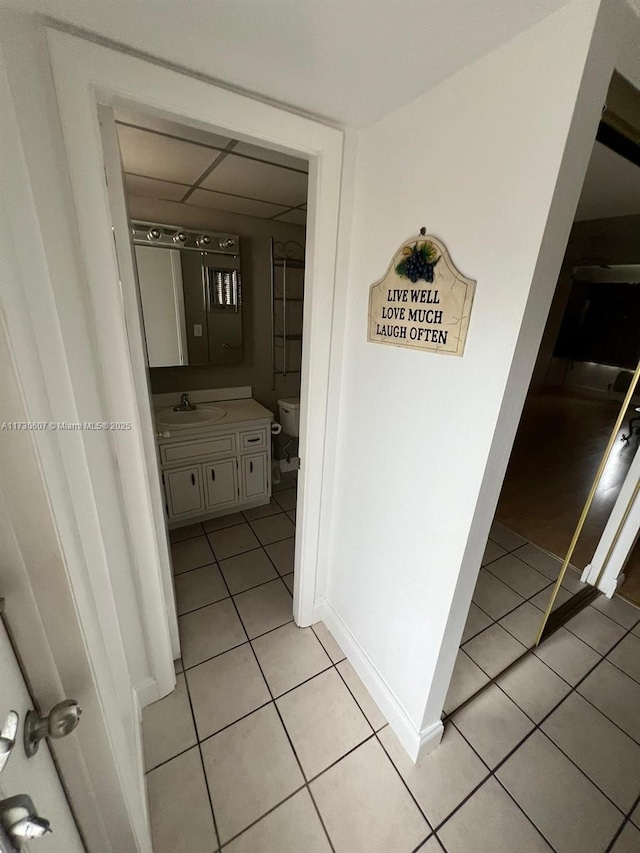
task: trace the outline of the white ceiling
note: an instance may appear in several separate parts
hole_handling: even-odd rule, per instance
[[[116,115],[118,134],[127,190],[131,194],[296,224],[305,225],[308,175],[308,163],[303,160],[225,137],[191,129],[176,123],[148,117],[142,114],[119,110]]]
[[[378,0],[134,0],[9,0],[14,6],[44,14],[221,81],[348,126],[365,126],[413,99],[468,64],[507,41],[566,4],[568,0]]]
[[[592,154],[576,213],[575,220],[580,221],[636,214],[640,214],[640,168],[596,141]]]

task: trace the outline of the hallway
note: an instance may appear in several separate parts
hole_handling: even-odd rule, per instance
[[[499,853],[557,851],[561,853],[630,853],[640,848],[640,668],[640,611],[618,598],[599,600],[554,637],[537,654],[522,661],[476,700],[447,721],[442,745],[414,767],[327,628],[322,623],[300,630],[292,623],[291,600],[294,487],[288,484],[267,507],[207,523],[207,535],[198,524],[172,532],[183,654],[175,693],[144,710],[143,726],[154,853],[217,853],[443,853]],[[498,524],[487,545],[483,575],[494,586],[475,598],[445,710],[451,710],[503,668],[505,648],[523,650],[532,610],[537,621],[557,562]]]

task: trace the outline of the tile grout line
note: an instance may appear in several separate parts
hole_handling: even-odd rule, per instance
[[[261,581],[251,586],[233,593],[228,596],[226,595],[222,597],[198,606],[178,614],[179,617],[188,615],[220,602],[228,599],[229,597],[238,596],[279,580],[284,580],[284,576],[276,574],[276,577],[272,577],[265,581]],[[206,564],[208,565],[198,568],[205,568],[210,565],[214,565],[219,568],[218,564]],[[285,587],[291,596],[291,591],[287,588],[285,582]],[[223,574],[221,568],[219,573]],[[186,572],[182,574],[189,574]],[[249,551],[244,553],[250,553]],[[275,630],[274,628],[269,630]]]
[[[379,732],[389,724],[387,723],[376,731],[338,668],[338,665],[346,660],[346,656],[334,662],[329,655],[327,650],[313,628],[313,626],[310,626],[317,641],[320,646],[325,652],[330,663],[329,666],[302,682],[293,686],[283,693],[279,694],[278,698],[289,693],[320,675],[333,669],[336,669],[338,676],[356,705],[362,714],[371,730],[371,734],[358,743],[313,777],[307,781],[305,775],[283,719],[280,714],[277,705],[276,700],[265,676],[257,656],[253,647],[253,640],[249,639],[247,641],[251,647],[258,666],[269,693],[272,698],[267,702],[249,712],[216,732],[201,739],[195,722],[195,717],[192,705],[191,707],[192,715],[194,718],[194,726],[199,747],[208,740],[236,723],[273,703],[293,752],[300,766],[301,771],[305,784],[279,802],[249,825],[243,828],[242,831],[224,843],[220,849],[224,848],[236,838],[245,832],[305,787],[309,789],[309,794],[315,807],[322,825],[328,837],[328,831],[325,824],[314,797],[309,787],[314,781],[333,767],[365,743],[375,738],[381,747],[386,757],[395,772],[399,777],[404,787],[424,819],[428,830],[428,834],[415,849],[418,850],[435,834],[431,825],[428,819],[421,808],[384,747],[379,738]],[[181,754],[182,752],[161,763],[164,764]],[[185,670],[185,680],[188,688],[188,682],[187,671]],[[243,643],[234,648],[238,648],[247,643]],[[151,770],[154,770],[163,765],[158,765]],[[248,634],[242,622],[246,634]],[[330,838],[328,843],[332,844]],[[189,750],[183,750],[184,753]]]
[[[610,853],[613,849],[615,844],[628,824],[630,823],[634,828],[638,829],[631,819],[631,816],[640,803],[640,793],[636,798],[630,809],[627,813],[610,843],[606,848],[605,853]]]
[[[533,605],[532,599],[546,590],[556,582],[551,580],[549,584],[528,598],[525,599],[513,609],[508,611],[497,619],[495,619],[483,609],[480,605],[473,601],[471,602],[489,618],[492,619],[492,623],[486,626],[479,631],[467,638],[458,648],[461,649],[469,656],[474,663],[479,666],[477,662],[464,648],[467,644],[497,624],[506,631],[517,641],[526,648],[519,637],[518,637],[510,630],[508,626],[502,624],[502,621],[512,614],[526,603],[532,604],[536,609],[540,610],[541,614],[544,612],[534,604]],[[604,617],[618,628],[626,631],[630,630],[627,627],[617,622],[605,613],[592,605],[594,604],[588,604],[582,612],[586,611],[588,607],[593,607],[600,615]],[[569,627],[571,620],[567,624],[562,626],[575,637],[595,652],[601,655],[603,654],[601,651],[593,646],[580,636],[573,631]],[[510,587],[508,587],[518,594],[517,590]],[[501,579],[494,575],[494,577],[504,583]],[[611,649],[606,652],[606,656],[610,653]],[[636,627],[637,623],[635,623],[634,628]],[[639,620],[640,618],[640,611],[639,613]]]
[[[541,663],[570,688],[566,695],[541,719],[541,723],[562,704],[571,693],[578,692],[579,696],[596,710],[612,724],[640,747],[640,741],[626,731],[586,697],[577,691],[578,686],[604,661],[608,662],[631,680],[636,681],[609,660],[608,656],[614,648],[626,638],[638,626],[634,625],[632,628],[628,628],[605,655],[585,643],[589,649],[596,652],[600,658],[574,686],[535,653],[536,646],[527,650]],[[467,657],[491,680],[451,712],[444,715],[444,719],[448,722],[461,710],[471,704],[476,695],[494,684],[531,720],[530,716],[502,687],[497,681],[525,656],[523,654],[502,671],[492,678],[465,650],[461,648]],[[576,639],[582,639],[575,635]]]
[[[334,666],[340,678],[371,728],[374,736],[376,740],[413,802],[425,821],[430,831],[427,838],[423,839],[414,851],[419,849],[434,833],[431,823],[419,803],[390,756],[379,736],[379,732],[388,726],[388,721],[379,729],[376,730],[368,718],[354,694],[339,669],[336,662]],[[345,657],[340,663],[348,659]]]
[[[512,799],[516,802],[514,797],[508,791],[495,774],[522,746],[537,730],[554,746],[559,750],[572,765],[576,767],[581,774],[624,816],[622,809],[616,804],[611,799],[565,752],[560,746],[553,741],[541,727],[544,722],[560,707],[572,693],[577,692],[578,686],[584,682],[588,677],[602,662],[605,658],[601,655],[601,659],[576,683],[562,699],[555,705],[550,710],[538,723],[535,723],[527,713],[498,685],[496,685],[516,706],[529,719],[534,723],[533,729],[520,741],[498,762],[494,768],[489,770],[491,776],[495,778],[507,792]],[[455,723],[455,719],[450,719],[458,732],[481,761],[488,767],[487,763],[477,751],[469,739]],[[591,705],[598,711],[617,728],[629,737],[636,744],[635,738],[633,738],[599,709],[595,705]],[[475,793],[477,787],[458,807],[464,804],[469,797]],[[630,627],[625,634],[618,642],[621,642],[628,633],[632,631]],[[518,807],[526,814],[521,806],[517,803]],[[527,818],[533,823],[531,819],[527,814]],[[439,829],[442,824],[435,828]],[[582,694],[578,693],[583,699]],[[536,827],[539,833],[541,831]],[[450,816],[445,820],[449,820]]]
[[[236,723],[272,703],[273,703],[293,752],[298,762],[305,784],[286,797],[246,827],[238,834],[224,843],[223,847],[252,827],[277,808],[301,790],[307,788],[310,796],[333,851],[333,845],[321,814],[310,787],[313,782],[365,743],[374,738],[378,741],[391,765],[396,773],[400,778],[403,784],[425,821],[429,830],[427,837],[422,841],[416,850],[424,844],[434,833],[430,823],[426,817],[391,759],[379,740],[378,733],[389,724],[387,723],[377,731],[373,727],[361,707],[339,670],[338,665],[346,660],[345,656],[338,661],[333,662],[329,656],[327,651],[315,631],[312,632],[325,652],[328,658],[331,662],[329,666],[281,694],[277,698],[287,694],[322,674],[335,668],[340,679],[353,699],[371,729],[371,734],[358,743],[313,777],[308,780],[300,763],[297,753],[288,733],[285,723],[280,714],[278,706],[275,698],[257,708],[225,727],[223,728],[229,728]],[[263,678],[271,696],[274,697],[252,645],[252,640],[248,640],[250,644]],[[225,729],[222,729],[217,732],[204,738],[199,744],[213,737]]]
[[[490,561],[486,564],[481,564],[480,569],[484,568],[492,563],[493,563],[505,556],[511,554],[517,556],[516,552],[524,547],[528,545],[548,555],[562,563],[562,559],[556,555],[535,544],[535,543],[530,540],[526,540],[521,544],[512,549],[505,549],[506,553],[500,557]],[[640,621],[640,607],[638,607],[636,603],[622,595],[617,591],[616,591],[613,596],[612,600],[617,599],[624,602],[634,608],[638,613],[638,618]],[[598,608],[594,608],[604,615],[616,624],[626,629],[627,627],[626,625],[622,625],[603,611]],[[530,568],[534,569],[534,570],[543,575],[545,574],[542,572],[538,569],[525,561],[522,557],[518,557],[518,559]],[[575,572],[580,574],[580,569],[572,564],[569,564],[568,568],[570,568]],[[494,544],[498,545],[504,549],[504,547],[496,540],[491,538],[491,536],[489,533],[488,539],[494,543]],[[551,581],[554,585],[557,579],[557,578]],[[636,620],[635,627],[638,623]],[[570,591],[565,586],[564,588]],[[540,590],[541,593],[544,590]],[[530,598],[526,600],[530,601]],[[594,606],[592,604],[588,606]],[[505,527],[507,525],[502,525]],[[546,589],[547,587],[543,588]],[[520,534],[514,534],[519,535]],[[525,537],[519,537],[524,538]],[[586,584],[583,585],[586,586]]]
[[[454,717],[458,709],[453,711],[448,721],[452,722],[457,731],[479,759],[489,770],[489,775],[482,780],[440,824],[434,828],[434,832],[440,843],[440,839],[437,834],[438,830],[477,792],[482,785],[484,785],[488,778],[493,777],[534,827],[539,834],[549,843],[543,834],[497,776],[496,773],[521,747],[537,730],[554,746],[559,750],[572,765],[576,767],[581,774],[623,815],[623,821],[608,849],[609,851],[613,843],[621,832],[625,824],[629,817],[625,815],[621,808],[614,803],[611,799],[566,753],[549,736],[541,727],[544,722],[554,713],[571,694],[578,691],[577,689],[602,662],[603,660],[607,660],[607,656],[637,627],[638,621],[632,627],[621,626],[611,618],[612,622],[625,629],[624,633],[605,655],[596,650],[601,659],[591,668],[585,674],[575,685],[569,685],[570,689],[566,695],[555,705],[551,708],[549,712],[537,723],[510,697],[496,681],[496,685],[507,698],[514,703],[514,704],[534,725],[533,729],[519,742],[515,746],[501,761],[497,763],[493,770],[489,768],[486,762],[474,747],[470,741],[459,728],[455,723]],[[627,732],[622,727],[617,724],[586,698],[582,694],[578,693],[578,695],[594,707],[607,720],[635,743],[635,739]],[[559,675],[541,659],[537,658],[541,662],[547,666],[554,674]],[[479,666],[466,651],[464,652],[478,666]],[[495,623],[499,620],[494,620],[494,625]],[[562,680],[569,684],[563,678]],[[609,618],[606,614],[602,614]],[[629,815],[633,813],[632,810]]]
[[[331,840],[329,834],[309,786],[309,782],[307,782],[305,774],[295,749],[276,703],[273,693],[265,675],[254,648],[252,641],[236,606],[235,609],[246,636],[247,636],[247,641],[234,648],[237,648],[248,643],[250,647],[253,655],[262,677],[270,696],[270,700],[247,714],[231,723],[220,730],[206,737],[202,741],[198,740],[198,745],[213,737],[221,731],[229,728],[242,719],[245,719],[252,714],[271,704],[272,703],[277,714],[293,753],[300,770],[304,784],[289,795],[279,802],[264,814],[262,815],[246,827],[244,827],[242,831],[232,838],[225,842],[224,846],[228,845],[233,840],[256,824],[273,811],[297,793],[305,788],[308,790],[309,795],[318,815],[320,822],[327,837],[331,850],[335,853],[335,849]],[[287,622],[253,638],[253,639],[257,639],[288,624],[294,620]],[[322,672],[327,671],[333,667],[334,665],[332,661],[330,665]],[[301,685],[296,685],[285,693],[290,692]],[[198,732],[196,728],[196,737],[199,738]],[[226,583],[226,579],[223,578],[228,590],[228,586]],[[261,546],[265,552],[264,546]],[[186,678],[186,669],[185,671],[185,680]],[[322,673],[316,673],[317,676]],[[228,596],[233,599],[232,595]],[[288,587],[286,592],[289,592]],[[225,655],[225,652],[220,653]],[[315,675],[310,678],[316,677]]]
[[[287,511],[280,509],[274,513],[256,518],[251,520],[247,519],[230,524],[223,527],[208,531],[203,528],[203,532],[174,541],[169,542],[170,546],[179,545],[183,543],[203,536],[208,537],[213,535],[230,529],[234,527],[238,527],[246,524],[250,526],[252,522],[259,521],[269,518],[272,518],[278,515],[287,515],[287,512],[291,512],[294,510],[287,510]],[[286,538],[294,538],[295,534],[289,537],[283,537]],[[271,542],[263,544],[269,545],[275,543]],[[203,526],[203,522],[196,522],[202,526]],[[295,523],[289,519],[294,526],[295,526]],[[259,547],[264,547],[262,542]],[[178,530],[182,528],[174,528],[174,530]],[[257,548],[247,550],[257,550]],[[236,554],[229,556],[237,556]],[[274,540],[277,541],[284,541],[282,540]],[[170,534],[173,531],[169,531]]]
[[[246,636],[249,647],[260,672],[261,676],[270,696],[270,702],[265,704],[263,707],[265,707],[273,702],[275,708],[275,703],[272,692],[263,672],[252,644],[246,627],[235,602],[231,594],[226,580],[223,575],[223,581],[228,591],[238,619]],[[302,776],[303,780],[305,778],[304,774],[301,769]],[[288,734],[285,728],[285,733],[288,739]],[[278,715],[282,724],[284,728],[279,713]],[[225,844],[230,843],[231,838],[229,841],[225,842]],[[253,713],[259,709],[254,709]],[[244,831],[250,827],[246,827],[243,831]],[[277,713],[277,707],[276,710]],[[297,755],[296,758],[297,761]]]
[[[468,801],[492,778],[493,778],[537,832],[555,853],[555,849],[533,820],[496,775],[496,771],[511,755],[517,751],[527,738],[517,745],[511,753],[506,756],[504,760],[498,763],[494,769],[491,769],[487,763],[477,751],[461,730],[453,723],[455,729],[483,765],[487,770],[487,774],[463,799],[452,811],[449,815],[442,820],[435,828],[436,834]]]
[[[532,719],[533,724],[534,722],[534,727],[532,731],[518,744],[516,746],[506,757],[499,762],[493,770],[488,770],[488,774],[472,792],[464,798],[464,800],[438,825],[438,829],[447,822],[465,802],[467,802],[470,797],[474,795],[481,786],[492,776],[494,777],[503,790],[505,790],[508,796],[515,802],[517,806],[525,815],[529,821],[535,828],[538,833],[544,838],[544,837],[540,831],[526,814],[520,805],[518,804],[505,787],[495,775],[495,772],[516,752],[533,733],[546,721],[551,714],[555,712],[560,705],[564,702],[571,693],[576,692],[579,685],[583,683],[583,682],[600,664],[603,660],[607,659],[606,655],[610,654],[617,645],[629,635],[629,633],[633,633],[633,629],[636,627],[636,623],[630,628],[626,628],[625,632],[606,654],[602,654],[599,650],[595,650],[598,654],[600,656],[600,660],[587,672],[583,678],[578,681],[575,686],[569,685],[570,689],[566,696],[559,702],[541,719],[540,723],[536,724]],[[328,767],[324,769],[321,773],[311,779],[307,782],[301,787],[309,787],[309,784],[332,767],[339,762],[353,751],[361,746],[373,737],[375,737],[378,742],[382,748],[389,761],[390,761],[396,772],[400,777],[405,787],[415,803],[418,808],[420,812],[426,820],[428,826],[431,827],[431,825],[425,815],[421,808],[420,808],[404,780],[384,747],[381,742],[379,736],[379,732],[374,730],[366,715],[362,709],[358,701],[354,695],[340,672],[337,668],[337,664],[341,662],[347,658],[343,658],[339,661],[334,662],[331,658],[327,651],[327,650],[311,625],[314,635],[320,644],[323,649],[324,649],[328,656],[331,661],[331,665],[327,667],[327,668],[305,680],[305,681],[298,685],[297,685],[280,695],[286,695],[286,693],[290,692],[305,683],[309,681],[323,673],[329,671],[333,666],[338,672],[338,674],[348,691],[352,697],[357,706],[363,714],[369,725],[373,731],[373,735],[372,735],[354,747],[334,762]],[[277,707],[276,702],[273,696],[271,689],[268,684],[256,655],[255,655],[255,651],[253,648],[253,640],[249,637],[247,641],[250,644],[254,655],[256,657],[256,661],[260,669],[263,678],[266,684],[270,694],[273,698],[271,700],[275,706],[284,729],[286,733],[295,756],[299,763],[300,763],[292,743],[289,737],[288,732]],[[541,733],[555,746],[556,746],[563,755],[573,764],[575,765],[580,772],[599,790],[598,786],[587,776],[587,774],[578,767],[574,763],[569,756],[567,756],[561,748],[556,744],[553,741],[546,733],[540,729]],[[445,849],[437,834],[437,830],[432,829],[431,833],[422,841],[420,843],[417,848],[415,848],[416,851],[423,847],[428,841],[431,837],[435,836],[438,842]],[[622,811],[619,807],[614,805],[617,809],[622,812],[623,817],[623,821],[614,839],[614,842],[618,836],[623,829],[627,822],[630,818],[630,814],[633,812],[633,808],[626,817]],[[485,761],[479,755],[472,745],[457,727],[454,721],[454,725],[456,729],[461,735],[465,741],[469,744],[470,747],[484,765],[487,766]],[[549,586],[553,584],[553,581],[551,581],[547,586],[540,590],[532,596],[527,599],[523,599],[523,602],[517,606],[514,610],[521,606],[522,603],[527,602],[533,597],[549,587]],[[274,807],[274,809],[293,796],[301,790],[302,788],[299,789]],[[323,826],[324,828],[324,823],[318,809],[317,805],[310,792],[309,792],[312,797],[312,801],[313,801]],[[558,675],[553,669],[546,664],[547,663],[539,658],[537,659],[546,666],[555,674]],[[236,611],[247,636],[248,638],[248,634],[245,628],[239,613],[236,606]],[[531,719],[527,713],[522,709],[520,707],[516,702],[513,703],[524,713],[527,718]],[[619,625],[616,621],[612,619],[605,613],[601,614],[605,616],[614,624]],[[495,620],[487,614],[486,614],[492,621],[492,625],[498,623],[499,625],[499,620]],[[278,629],[278,628],[284,626],[277,626],[276,628],[272,629],[264,634],[258,636],[263,636],[266,634]],[[482,631],[469,638],[465,643],[482,633]],[[270,703],[264,703],[266,704],[259,707],[261,708],[256,709],[249,713],[253,713],[263,707]],[[280,573],[276,568],[279,578],[284,582],[283,577]],[[632,676],[630,676],[622,670],[620,671],[629,677],[633,681],[635,681]],[[610,720],[610,722],[622,731],[625,731],[621,727],[618,726]],[[263,815],[254,823],[256,823],[263,819],[267,815]],[[265,584],[262,583],[248,589],[253,589]],[[251,825],[242,830],[243,833],[252,826],[255,824],[251,824]],[[602,713],[606,719],[609,719],[600,709],[596,709]],[[300,766],[303,777],[306,779],[304,772],[302,769],[301,764]],[[572,635],[583,642],[586,642],[576,635]],[[187,670],[185,668],[185,681],[188,682],[186,674]],[[498,686],[504,694],[508,696],[502,689],[499,684]],[[465,651],[465,654],[472,660],[471,656]],[[522,642],[514,635],[510,635],[515,637],[518,642]],[[229,597],[233,600],[234,596],[230,594]],[[264,582],[265,583],[271,582],[278,578],[273,578],[272,581]],[[249,590],[244,590],[239,593],[235,594],[243,594],[241,593]],[[267,553],[267,556],[273,564],[273,562]],[[515,701],[511,697],[507,697],[511,700],[509,701]],[[607,795],[602,792],[601,793],[608,799]],[[483,612],[479,605],[475,605]],[[493,626],[487,626],[483,631],[488,629],[487,628]],[[264,550],[265,550],[263,545],[259,546]],[[327,832],[327,837],[329,837],[327,831],[325,826],[325,832]],[[513,550],[517,550],[523,545],[519,545],[521,546]],[[225,580],[225,585],[227,585],[228,590],[228,586],[226,583],[226,579],[222,578]],[[196,728],[196,737],[198,737],[197,730]],[[503,619],[502,618],[509,614],[504,614],[506,615],[499,618]],[[201,743],[198,739],[198,746]],[[591,648],[588,643],[584,643]],[[618,626],[624,628],[627,626]],[[289,622],[283,624],[291,624]],[[231,842],[226,842],[225,845],[229,843]],[[500,577],[496,579],[501,580]],[[259,639],[256,637],[252,639]],[[612,663],[613,667],[616,665]],[[193,666],[188,669],[194,668]],[[227,527],[222,529],[228,529]],[[512,553],[511,551],[506,553]],[[243,643],[239,645],[245,645]],[[329,840],[330,844],[331,844],[330,838]],[[186,540],[180,540],[183,541],[188,541]],[[251,549],[254,550],[259,550],[257,549]],[[453,713],[456,714],[455,710]],[[264,517],[269,517],[268,515]],[[290,536],[286,538],[291,538]],[[529,567],[533,569],[534,567]],[[508,612],[513,612],[512,610]],[[212,737],[211,735],[207,737]],[[239,646],[234,647],[238,648]],[[270,812],[265,813],[269,814]],[[288,587],[287,590],[289,592]],[[224,654],[224,652],[220,654]],[[234,722],[238,722],[238,720]],[[625,734],[629,735],[625,732]],[[562,678],[561,676],[558,677]],[[192,713],[193,715],[193,708]],[[195,719],[194,724],[195,726]],[[235,601],[234,604],[235,607]],[[499,626],[504,627],[505,626]],[[581,696],[583,695],[579,694]],[[275,513],[278,514],[280,513]],[[278,540],[281,541],[283,540]],[[271,544],[273,543],[268,543]],[[275,563],[274,566],[275,568]],[[529,564],[524,564],[527,565]],[[286,588],[286,583],[285,586]],[[189,611],[192,612],[194,611]],[[509,629],[504,629],[507,630]],[[512,632],[507,632],[510,633]],[[218,656],[213,656],[216,657]],[[584,698],[586,697],[581,697]],[[588,701],[590,700],[585,700]],[[244,715],[247,716],[249,715]],[[173,756],[176,757],[178,756]],[[156,768],[151,768],[154,769]]]
[[[257,665],[271,697],[274,708],[291,749],[298,765],[302,777],[327,839],[333,853],[336,853],[335,848],[332,841],[315,799],[309,785],[309,781],[303,767],[290,735],[283,719],[279,708],[276,702],[271,688],[265,675],[256,652],[250,639],[249,643]]]
[[[379,733],[390,724],[385,719],[385,725],[376,730],[368,718],[353,692],[338,668],[338,664],[348,660],[346,656],[339,661],[333,664],[341,680],[371,728],[375,738],[407,792],[425,821],[430,832],[425,839],[423,839],[415,850],[419,850],[434,833],[433,827],[413,793],[399,771],[379,737]],[[322,644],[319,638],[317,638],[320,643]]]
[[[189,680],[187,674],[188,669],[192,669],[194,667],[184,667],[182,673],[178,673],[178,675],[182,674],[184,678],[186,692],[189,703],[189,708],[191,713],[191,717],[195,733],[198,750],[198,754],[200,758],[200,762],[201,766],[207,793],[207,797],[209,802],[209,807],[211,811],[211,815],[213,823],[214,830],[216,838],[216,845],[218,850],[222,849],[221,841],[214,809],[213,804],[213,799],[211,795],[211,792],[204,762],[204,757],[202,753],[202,749],[200,737],[196,721],[195,714],[191,697],[191,693],[189,689]],[[209,539],[208,534],[204,533],[202,534],[198,534],[198,537],[188,537],[191,538],[197,538],[202,535],[206,536],[208,545],[213,555],[216,559],[219,572],[228,594],[229,599],[230,598],[236,612],[238,619],[247,638],[247,643],[248,643],[255,658],[263,678],[268,690],[271,697],[271,701],[273,701],[273,694],[272,694],[263,672],[256,655],[252,645],[251,640],[245,626],[239,611],[236,605],[235,601],[225,577],[222,571],[219,566],[219,560],[217,560],[217,556],[213,548]],[[265,553],[268,559],[270,558],[261,542],[260,547]],[[289,591],[287,585],[282,581],[283,584],[288,593]],[[329,838],[329,843],[334,853],[335,853],[333,846]],[[324,827],[324,823],[319,815],[321,821],[326,834],[326,828]],[[233,648],[237,648],[245,644],[241,642],[239,645]],[[282,580],[280,573],[276,570],[279,578]],[[166,764],[168,762],[163,762],[156,767],[162,766],[162,764]],[[196,568],[203,568],[203,566],[196,566],[192,571]],[[203,565],[214,565],[211,563],[206,563]],[[251,527],[254,537],[256,534]],[[274,701],[273,703],[277,711],[277,707]],[[304,777],[304,773],[301,768],[303,779]],[[180,540],[181,541],[189,541],[188,539]],[[178,756],[173,756],[169,761]],[[186,572],[180,572],[180,574],[186,574]],[[265,703],[265,706],[260,707],[264,707],[270,703]],[[174,578],[179,576],[178,575],[174,575]],[[294,537],[295,535],[295,526],[294,528]],[[231,652],[231,649],[226,650]],[[194,747],[189,747],[190,750]],[[177,544],[176,542],[171,544]],[[273,580],[277,580],[274,577]],[[220,599],[224,601],[226,599]],[[280,719],[282,723],[282,718],[280,718]],[[157,768],[151,768],[153,770]],[[227,528],[221,528],[224,529],[229,529]],[[251,549],[254,550],[259,550],[257,549]],[[279,713],[278,711],[278,716],[280,716]],[[268,544],[273,544],[272,542]],[[232,556],[237,556],[236,554]],[[211,603],[216,603],[215,601]],[[207,604],[203,606],[208,606]],[[258,710],[257,708],[253,710]],[[284,726],[284,723],[281,724]],[[186,750],[182,751],[185,752]],[[327,837],[328,839],[328,832]],[[184,665],[184,659],[183,662]],[[286,733],[286,727],[285,730]],[[287,735],[288,738],[288,732]],[[315,806],[315,800],[314,803]]]
[[[309,794],[332,851],[332,853],[336,853],[334,846],[309,786],[306,775],[292,741],[274,697],[271,688],[265,675],[253,645],[236,604],[230,593],[229,593],[236,612],[246,636],[250,648],[265,685],[271,698],[271,702],[266,704],[273,704],[273,706],[300,770],[301,775]],[[223,575],[223,580],[229,592],[229,587]],[[282,804],[279,802],[274,808]],[[283,581],[282,583],[290,594]],[[262,547],[266,554],[266,549],[262,546]],[[250,828],[246,827],[243,832]],[[262,819],[263,815],[258,820]]]
[[[419,850],[435,833],[435,829],[416,797],[411,790],[408,784],[395,764],[378,733],[390,725],[388,724],[375,732],[375,736],[380,746],[395,772],[399,778],[407,792],[423,817],[430,831],[428,835],[414,850]]]
[[[255,826],[283,805],[305,789],[306,785],[302,784],[276,804],[269,809],[263,814],[226,841],[220,849],[221,851]]]
[[[209,539],[209,545],[217,563],[243,554],[262,549],[266,549],[267,546],[273,545],[287,540],[292,538],[295,539],[295,528],[293,535],[284,537],[281,539],[277,539],[267,543],[261,543],[251,527],[253,535],[258,539],[259,544],[253,548],[249,548],[239,552],[223,557],[218,558],[215,552],[215,548]],[[208,540],[213,534],[205,534]],[[233,528],[224,528],[225,531]],[[250,526],[250,523],[246,522],[245,523]],[[223,531],[215,531],[215,533],[221,532]]]
[[[271,698],[257,707],[246,713],[212,733],[201,738],[199,742],[203,743],[230,728],[236,723],[247,718],[257,711],[262,709],[271,703],[294,691],[296,689],[312,680],[317,676],[326,673],[331,669],[333,665],[330,665],[307,679],[275,697]],[[261,669],[261,673],[266,682],[266,678]],[[241,645],[248,645],[245,643]],[[259,663],[257,664],[261,668]],[[240,648],[240,646],[235,648]]]
[[[188,699],[197,743],[198,752],[208,798],[218,850],[222,848],[215,814],[213,806],[213,802],[201,747],[199,737],[198,730],[187,678],[184,672],[185,685]]]
[[[566,695],[541,719],[541,723],[545,721],[565,700],[570,694],[577,691],[577,687],[605,660],[613,666],[616,666],[608,659],[608,655],[636,628],[638,623],[633,626],[625,629],[625,632],[608,651],[604,654],[585,643],[591,649],[599,655],[600,659],[590,670],[573,685],[568,681],[535,653],[536,646],[526,650],[535,655],[536,659],[571,688]],[[501,686],[497,681],[520,659],[517,659],[496,676],[492,677],[472,658],[466,650],[462,649],[465,653],[476,666],[495,683],[504,694],[530,719],[532,719],[528,713],[522,708],[517,703]],[[629,737],[632,741],[640,746],[640,740],[638,740],[627,732],[620,726],[612,720],[600,709],[586,697],[579,693],[577,694],[593,707],[613,725]],[[462,709],[462,705],[444,717],[448,720],[453,718],[458,711]],[[636,680],[618,667],[615,668],[634,681]],[[577,639],[581,640],[577,635],[573,635]]]
[[[233,646],[210,657],[186,667],[184,667],[184,672],[190,671],[194,668],[217,658],[229,651],[239,648],[251,641],[246,640]],[[253,638],[255,640],[267,635],[294,621],[293,618],[285,622],[260,634]],[[220,601],[227,601],[234,596],[228,596]],[[221,602],[213,602],[217,604]],[[184,658],[182,658],[183,662],[184,665]]]

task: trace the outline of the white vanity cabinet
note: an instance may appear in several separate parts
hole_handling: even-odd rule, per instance
[[[159,439],[160,460],[169,526],[178,526],[188,521],[202,520],[269,503],[271,495],[271,420],[262,419],[257,421],[199,428],[195,430],[174,430]]]

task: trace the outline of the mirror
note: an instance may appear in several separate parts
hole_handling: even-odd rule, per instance
[[[238,363],[243,361],[242,302],[239,244],[239,236],[210,232],[195,233],[173,226],[134,222],[132,228],[143,322],[149,367],[159,367]]]

